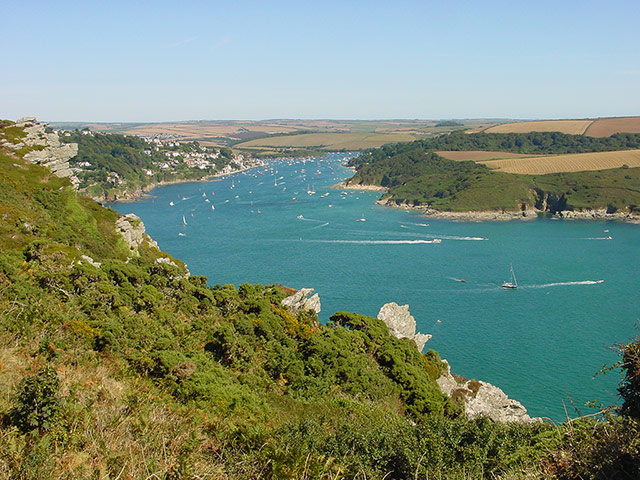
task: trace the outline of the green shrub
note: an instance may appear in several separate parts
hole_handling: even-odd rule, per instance
[[[15,405],[9,415],[11,422],[24,432],[36,429],[43,431],[47,430],[54,423],[60,400],[58,395],[59,385],[57,373],[53,367],[47,366],[34,375],[24,377],[20,382],[18,395],[15,400]]]

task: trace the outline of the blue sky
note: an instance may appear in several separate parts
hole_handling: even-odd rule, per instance
[[[92,121],[160,121],[202,119],[328,118],[346,119],[421,118],[575,118],[640,114],[640,37],[637,24],[640,13],[639,1],[447,1],[237,1],[179,2],[101,1],[67,2],[0,0],[0,119],[34,115],[43,120]]]

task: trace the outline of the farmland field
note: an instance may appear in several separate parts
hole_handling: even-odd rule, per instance
[[[640,117],[620,117],[618,118],[603,118],[595,120],[585,131],[585,135],[596,137],[606,137],[619,132],[632,133],[640,133]]]
[[[558,120],[538,121],[507,123],[486,128],[485,133],[526,133],[535,131],[538,132],[553,132],[557,131],[567,134],[584,134],[587,129],[594,120],[585,119],[587,120]]]
[[[534,155],[495,151],[481,151],[440,151],[434,152],[442,157],[450,160],[461,161],[478,161],[493,160],[513,158],[530,158]]]
[[[640,150],[626,150],[621,151],[573,154],[519,158],[481,161],[477,162],[483,164],[494,170],[510,173],[525,174],[542,174],[566,172],[589,171],[618,168],[626,164],[630,167],[640,167]]]
[[[406,133],[375,133],[361,132],[359,133],[311,133],[286,136],[278,136],[251,140],[237,144],[235,147],[240,149],[279,148],[289,147],[298,148],[318,148],[326,150],[358,149],[373,148],[378,147],[384,144],[394,142],[407,142],[416,140],[418,136]]]

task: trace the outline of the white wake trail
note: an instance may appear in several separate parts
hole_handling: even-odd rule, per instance
[[[312,227],[311,230],[313,230],[324,227],[330,224],[328,223],[330,222],[325,222],[325,223]]]
[[[592,285],[604,283],[604,280],[588,280],[584,281],[560,282],[553,283],[533,285],[519,286],[519,288],[545,288],[559,286],[585,285]]]
[[[419,244],[436,244],[441,243],[441,239],[434,239],[432,240],[310,240],[311,242],[322,243],[346,244],[369,245],[380,245]]]
[[[300,220],[319,223],[324,223],[324,220],[320,220],[307,218],[302,215],[298,215],[296,218]]]

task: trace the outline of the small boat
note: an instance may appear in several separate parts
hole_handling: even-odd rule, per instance
[[[367,220],[363,217],[361,218],[356,220],[356,221],[360,222],[364,222]]]
[[[502,287],[502,288],[509,289],[517,289],[518,287],[517,282],[514,271],[512,266],[512,264],[510,268],[511,276],[511,282],[503,282]]]
[[[172,202],[169,202],[170,207],[171,206],[174,206],[174,202],[170,201]]]
[[[187,224],[186,220],[184,215],[183,214],[182,219],[183,225],[186,226]]]
[[[215,211],[215,208],[213,204],[211,206],[211,210],[214,211]]]

